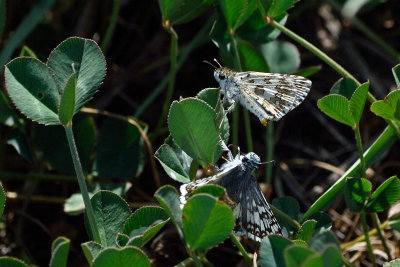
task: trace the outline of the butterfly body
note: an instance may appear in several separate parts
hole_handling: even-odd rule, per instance
[[[254,72],[250,71],[246,72],[236,72],[224,67],[214,70],[214,76],[221,88],[221,92],[224,96],[224,100],[230,105],[229,112],[233,108],[236,102],[238,102],[259,118],[264,126],[269,120],[277,121],[290,111],[299,105],[305,98],[310,91],[311,81],[303,77],[293,75],[285,74]]]
[[[232,207],[235,217],[235,227],[232,232],[237,235],[245,235],[254,240],[261,241],[266,235],[277,233],[281,234],[281,229],[266,200],[256,180],[252,175],[252,173],[260,163],[260,158],[255,153],[251,152],[245,155],[238,154],[234,159],[228,156],[231,160],[223,164],[216,175],[198,180],[181,186],[181,203],[184,204],[192,191],[201,186],[207,184],[216,184],[226,188],[227,194],[234,204]]]

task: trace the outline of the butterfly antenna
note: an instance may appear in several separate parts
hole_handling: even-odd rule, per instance
[[[203,60],[203,62],[208,64],[212,66],[214,69],[218,69],[218,67],[206,60]]]
[[[218,64],[221,69],[222,67],[222,65],[218,62],[216,58],[214,58],[214,61]]]
[[[271,163],[275,163],[275,161],[273,160],[270,161],[257,163],[259,164],[257,165],[262,165]]]

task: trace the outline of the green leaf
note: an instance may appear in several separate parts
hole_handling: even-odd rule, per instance
[[[37,59],[38,59],[38,58],[34,51],[29,48],[28,46],[24,45],[21,50],[20,55],[19,53],[19,57],[31,57]]]
[[[93,241],[88,241],[90,242],[83,243],[82,242],[81,247],[87,260],[89,264],[92,264],[94,259],[96,258],[98,254],[102,251],[104,247],[101,245]]]
[[[49,266],[52,267],[60,267],[67,266],[67,262],[69,249],[70,245],[70,241],[68,238],[64,237],[58,237],[52,244],[52,253],[50,262]]]
[[[125,121],[110,118],[105,120],[101,129],[97,148],[98,147],[93,171],[95,175],[113,178],[119,180],[128,180],[139,175],[143,171],[144,163],[144,150],[143,152],[144,143],[143,139],[137,127]],[[135,120],[142,128],[145,133],[147,131],[147,127],[141,123]]]
[[[219,199],[220,198],[224,195],[225,191],[225,188],[221,186],[213,184],[208,184],[201,186],[194,190],[191,194],[192,195],[198,194],[201,193],[206,193],[211,195]]]
[[[314,255],[309,257],[303,262],[302,266],[307,267],[324,266],[324,262],[322,256],[321,256],[317,254]]]
[[[340,78],[332,87],[330,93],[331,94],[338,94],[343,96],[347,98],[349,101],[354,92],[357,88],[355,81],[349,78]]]
[[[393,176],[380,185],[374,192],[366,204],[365,211],[369,213],[375,212],[379,212],[383,211],[387,209],[400,199],[400,180],[395,176]]]
[[[237,0],[233,1],[227,0],[218,0],[219,5],[222,12],[224,16],[228,29],[232,29],[234,31],[244,23],[252,14],[255,10],[257,6],[256,0]]]
[[[142,243],[138,246],[141,247],[145,244],[168,222],[169,218],[167,214],[162,208],[158,207],[142,207],[133,213],[128,219],[125,223],[123,227],[123,233],[130,237],[141,235],[142,237],[141,239]]]
[[[72,37],[67,39],[57,46],[51,53],[48,59],[47,64],[53,72],[57,83],[59,87],[59,94],[61,94],[63,89],[66,85],[72,73],[76,72],[76,93],[74,111],[74,115],[91,99],[101,84],[104,78],[106,70],[106,63],[101,50],[96,43],[92,40],[75,37]]]
[[[284,252],[284,257],[286,266],[290,267],[295,266],[303,266],[302,263],[305,263],[307,259],[311,257],[318,256],[318,254],[309,248],[301,246],[293,246],[295,245],[288,247]],[[320,266],[322,265],[318,265],[316,266]]]
[[[26,116],[32,120],[45,125],[55,125],[60,124],[58,117],[59,95],[59,89],[49,68],[44,64],[38,60],[31,58],[16,58],[7,64],[5,68],[5,80],[6,88],[11,99],[19,110]]]
[[[92,267],[108,267],[112,266],[125,267],[137,266],[150,267],[150,262],[146,255],[143,251],[138,248],[134,247],[125,247],[120,249],[116,248],[107,248],[101,251],[98,255],[93,262]]]
[[[321,69],[322,68],[321,65],[315,65],[317,66],[312,66],[304,68],[298,70],[291,74],[293,74],[299,76],[305,77],[309,77],[319,72]]]
[[[19,260],[19,259],[7,256],[2,256],[4,257],[0,257],[0,266],[11,267],[28,267],[28,265],[21,260]]]
[[[1,123],[7,126],[14,126],[18,121],[17,115],[15,113],[8,100],[6,95],[0,89],[0,123]]]
[[[183,240],[183,233],[182,229],[183,225],[182,218],[182,211],[180,207],[179,197],[178,193],[174,187],[168,185],[162,187],[157,190],[154,196],[160,204],[161,206],[168,215],[173,223],[177,229],[179,235]]]
[[[61,96],[59,112],[59,117],[60,121],[63,125],[67,125],[70,122],[72,122],[72,118],[74,113],[75,97],[76,87],[76,75],[74,72],[70,77],[66,84],[63,92]]]
[[[400,90],[396,90],[391,92],[386,96],[384,100],[380,100],[373,103],[370,108],[372,112],[381,117],[385,119],[391,120],[395,120],[400,121]]]
[[[400,89],[400,64],[396,65],[396,66],[392,68],[392,72],[396,83],[397,89]]]
[[[217,88],[205,88],[198,93],[196,97],[204,101],[212,107],[216,111],[217,115],[216,119],[215,120],[215,124],[218,130],[222,118],[224,121],[221,127],[218,131],[222,139],[226,142],[228,142],[229,136],[229,123],[227,118],[225,115],[225,111],[220,98],[220,90]]]
[[[14,30],[12,29],[11,37],[7,36],[7,41],[1,50],[0,57],[0,66],[1,70],[5,63],[9,60],[16,49],[22,45],[24,41],[32,32],[35,28],[43,19],[48,13],[55,2],[55,0],[39,0],[32,3],[32,7],[28,14],[24,14],[23,21],[19,23],[18,27]],[[0,12],[0,18],[6,18],[1,13],[6,11],[2,10]]]
[[[7,144],[8,144],[14,147],[18,154],[22,156],[23,158],[31,163],[35,163],[35,158],[31,147],[29,138],[25,132],[24,128],[20,127],[16,127],[11,129],[7,137]]]
[[[0,219],[4,211],[6,201],[6,197],[4,189],[1,184],[0,182]]]
[[[397,259],[393,260],[389,262],[385,262],[383,265],[383,267],[400,267],[400,259]]]
[[[340,249],[338,240],[336,238],[333,234],[333,233],[329,231],[325,231],[315,235],[309,243],[310,247],[311,248],[320,253],[324,253],[322,252],[329,246],[333,246],[338,249]]]
[[[393,229],[394,229],[399,232],[400,232],[400,219],[396,219],[394,220],[390,220],[389,222],[389,226]]]
[[[312,216],[309,218],[317,221],[314,232],[317,233],[324,232],[332,227],[332,222],[329,216],[325,213],[321,211],[312,215]]]
[[[345,199],[347,207],[352,211],[356,212],[360,212],[363,208],[367,199],[368,199],[371,193],[372,186],[370,182],[367,180],[363,178],[347,178],[346,180],[345,193]]]
[[[232,46],[230,36],[227,29],[227,25],[223,17],[219,15],[213,25],[209,35],[214,44],[224,53],[228,55],[233,55]]]
[[[75,173],[69,148],[64,129],[61,127],[46,127],[42,125],[35,124],[33,128],[33,139],[32,144],[37,154],[42,157],[37,160],[46,160],[50,165],[52,169],[67,173]],[[73,129],[80,160],[84,171],[86,174],[90,169],[91,157],[95,144],[95,128],[93,120],[89,117],[80,116],[79,115],[74,117]]]
[[[269,6],[269,8],[265,10],[267,10],[267,14],[273,18],[280,15],[284,13],[289,9],[297,2],[300,0],[281,0],[277,1],[265,0],[260,0],[261,3],[263,3],[263,6]]]
[[[190,21],[194,19],[206,11],[213,1],[211,0],[158,0],[158,1],[162,15],[164,21],[168,20],[173,25],[185,23]]]
[[[283,212],[291,218],[295,220],[298,220],[299,212],[300,209],[298,201],[295,198],[291,197],[280,197],[282,198],[275,199],[272,201],[272,205]]]
[[[101,244],[105,247],[116,246],[116,239],[118,232],[121,232],[124,224],[127,219],[131,213],[128,204],[119,196],[110,191],[99,191],[91,197],[91,202],[93,206],[95,217],[97,224],[101,240]],[[89,232],[90,234],[90,230],[88,227]]]
[[[293,244],[291,241],[279,235],[270,235],[263,239],[261,244],[259,252],[259,256],[257,260],[257,266],[268,267],[285,266],[284,256],[284,252],[286,248]]]
[[[361,172],[362,174],[359,158],[348,169],[335,183],[335,184],[326,190],[323,195],[320,196],[318,200],[313,203],[312,205],[302,217],[301,222],[309,218],[314,214],[319,212],[319,211],[328,209],[331,203],[341,196],[344,190],[345,182],[346,177],[352,177],[357,178],[361,177]],[[380,159],[390,148],[398,139],[394,130],[392,127],[386,127],[379,136],[368,149],[364,152],[364,156],[366,163],[367,168]]]
[[[239,54],[240,52],[241,63],[243,70],[247,70],[264,72],[268,72],[269,68],[264,58],[263,58],[261,53],[257,51],[254,47],[249,44],[245,42],[240,42],[239,40],[238,44]]]
[[[121,196],[125,196],[128,190],[131,188],[132,184],[128,182],[123,183],[94,183],[94,187],[93,185],[91,190],[89,187],[89,196],[91,197],[97,192],[101,190],[106,190],[111,191],[116,194]],[[82,195],[80,192],[71,195],[64,204],[64,212],[70,215],[77,215],[81,214],[85,211],[85,207],[83,201]]]
[[[342,258],[340,253],[338,249],[333,244],[332,246],[328,246],[323,252],[322,254],[323,262],[324,262],[323,266],[328,267],[341,267],[343,263],[342,262]]]
[[[349,107],[350,111],[352,114],[354,122],[358,124],[360,120],[364,107],[367,98],[369,86],[369,83],[364,83],[356,89],[351,98],[349,103]]]
[[[259,12],[254,12],[250,18],[237,30],[237,34],[240,38],[253,44],[262,44],[270,42],[276,39],[280,35],[280,31],[274,27],[270,25],[266,24],[263,18]],[[283,14],[274,20],[282,25],[285,25],[287,18],[287,14]]]
[[[297,236],[298,239],[301,239],[307,242],[310,240],[313,234],[317,221],[313,220],[308,220],[303,223]]]
[[[183,219],[183,228],[188,245],[191,250],[199,250],[204,251],[217,245],[227,238],[234,226],[235,220],[230,207],[222,203],[218,203],[217,199],[207,194],[201,193],[202,194],[197,194],[189,198],[182,211]]]
[[[261,45],[260,48],[261,53],[265,59],[269,66],[271,72],[282,73],[291,73],[299,67],[300,63],[300,55],[298,49],[292,44],[288,42],[277,41],[273,41],[266,44]]]
[[[173,102],[170,108],[168,119],[169,130],[175,142],[191,157],[205,167],[216,162],[222,154],[222,150],[219,144],[219,135],[214,122],[216,116],[216,112],[208,104],[201,100],[193,98],[189,98],[179,101]]]
[[[331,94],[324,97],[318,100],[317,104],[319,109],[328,116],[335,120],[351,127],[355,126],[352,114],[350,113],[348,100],[342,95]]]
[[[171,136],[170,136],[165,140],[165,144],[161,145],[155,153],[153,157],[157,158],[160,163],[167,174],[173,179],[177,181],[182,183],[186,183],[190,182],[189,172],[190,166],[193,159],[190,157],[176,144]]]

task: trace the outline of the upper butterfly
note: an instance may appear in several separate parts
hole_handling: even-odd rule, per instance
[[[309,92],[312,84],[310,80],[300,76],[285,74],[255,72],[251,71],[243,72],[236,72],[224,67],[219,67],[214,72],[214,76],[221,88],[221,93],[225,95],[224,99],[229,105],[228,112],[234,108],[236,102],[240,102],[244,107],[257,116],[263,125],[266,126],[268,121],[277,121],[290,111],[299,105],[305,98]]]

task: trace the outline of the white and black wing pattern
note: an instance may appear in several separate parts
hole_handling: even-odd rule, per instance
[[[239,195],[240,203],[234,208],[235,218],[235,227],[233,231],[235,235],[243,236],[244,235],[256,241],[261,242],[264,237],[273,234],[281,234],[281,228],[269,206],[257,182],[253,177],[249,177],[240,189]]]
[[[281,234],[281,229],[276,219],[264,197],[258,184],[252,174],[253,170],[256,169],[261,160],[255,153],[251,152],[243,156],[238,154],[235,159],[222,165],[219,173],[213,176],[197,180],[197,181],[182,185],[180,188],[181,194],[180,201],[182,205],[185,204],[187,199],[192,191],[203,185],[210,184],[216,184],[225,188],[228,196],[234,203],[232,207],[235,217],[235,227],[232,232],[237,235],[244,235],[256,241],[260,242],[265,236],[276,233]]]
[[[241,79],[240,86],[241,92],[243,95],[242,99],[251,98],[258,107],[254,109],[260,108],[266,112],[265,119],[277,121],[300,104],[309,93],[311,86],[311,81],[303,77],[294,75],[269,73],[249,72],[244,72],[242,73],[238,73],[237,79]]]

